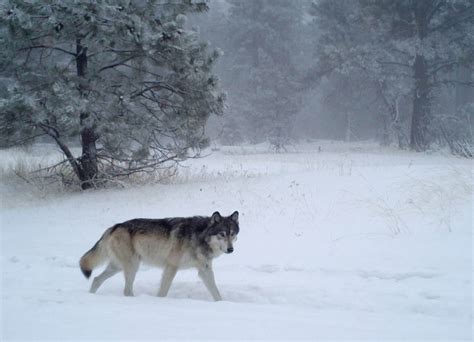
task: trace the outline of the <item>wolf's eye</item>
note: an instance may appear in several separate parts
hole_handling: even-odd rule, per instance
[[[222,238],[226,237],[225,236],[225,234],[226,233],[223,232],[219,233],[219,237]]]

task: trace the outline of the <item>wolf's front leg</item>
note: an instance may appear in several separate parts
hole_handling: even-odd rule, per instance
[[[166,297],[167,294],[170,288],[172,282],[177,272],[177,266],[167,265],[164,270],[162,276],[160,287],[158,294],[159,297]]]
[[[219,301],[223,300],[216,285],[213,271],[211,267],[211,265],[202,265],[204,266],[200,267],[198,273],[200,277],[203,281],[206,287],[211,294],[215,301]]]

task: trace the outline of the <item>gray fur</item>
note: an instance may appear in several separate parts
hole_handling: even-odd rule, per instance
[[[217,211],[210,217],[201,217],[150,219],[134,219],[116,225],[106,230],[101,238],[80,260],[81,271],[88,278],[94,268],[108,261],[106,269],[92,281],[90,292],[95,293],[103,282],[122,270],[125,278],[124,296],[133,296],[133,285],[136,273],[141,262],[164,268],[158,296],[165,297],[178,270],[193,267],[198,269],[198,274],[216,302],[222,299],[215,283],[211,260],[223,253],[233,253],[233,244],[239,231],[238,211],[227,217],[222,217]]]

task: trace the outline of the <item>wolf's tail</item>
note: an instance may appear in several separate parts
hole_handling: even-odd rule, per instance
[[[111,233],[114,227],[113,227],[106,230],[100,239],[96,242],[94,246],[81,257],[80,262],[80,268],[85,277],[89,278],[92,273],[93,269],[103,263],[109,258],[105,244]]]

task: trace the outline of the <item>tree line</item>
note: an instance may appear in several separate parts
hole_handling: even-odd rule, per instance
[[[203,34],[210,42],[224,50],[224,55],[217,63],[217,71],[228,94],[228,111],[223,129],[230,144],[240,140],[255,141],[272,141],[276,147],[284,145],[291,137],[331,138],[348,140],[374,138],[386,145],[391,144],[418,151],[447,146],[456,154],[472,157],[472,133],[474,109],[474,3],[469,0],[325,0],[314,1],[261,0],[249,1],[229,0],[225,2],[215,1],[209,13],[197,20]]]
[[[343,139],[377,138],[384,145],[393,144],[417,151],[446,146],[455,154],[472,158],[474,34],[474,4],[472,0],[311,0],[143,1],[75,1],[47,0],[41,1],[5,0],[0,7],[0,144],[4,147],[25,144],[45,135],[57,144],[65,156],[64,161],[83,189],[95,187],[110,179],[153,170],[190,157],[209,145],[209,130],[225,144],[270,142],[276,150],[284,150],[288,144],[301,137]],[[207,123],[210,117],[223,114],[218,125]],[[76,144],[80,146],[81,153],[74,152]]]

